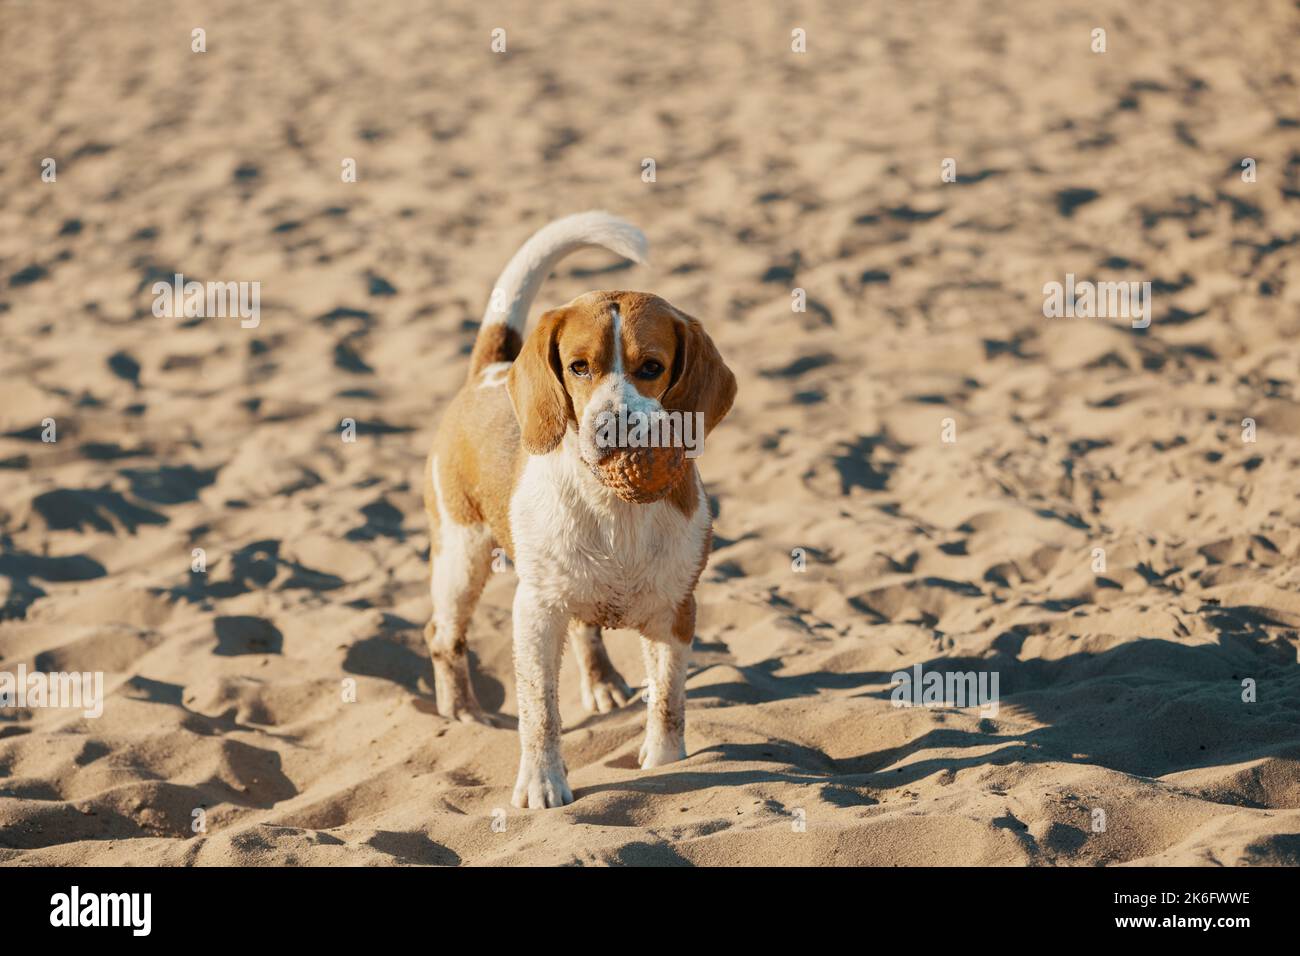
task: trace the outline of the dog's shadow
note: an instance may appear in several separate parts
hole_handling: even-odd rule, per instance
[[[820,788],[821,798],[836,802],[828,793],[848,790],[865,796],[854,803],[874,803],[871,794],[908,786],[933,775],[972,768],[1044,763],[1094,765],[1147,780],[1201,768],[1230,767],[1265,758],[1300,761],[1300,671],[1293,647],[1275,634],[1276,622],[1260,620],[1258,608],[1206,606],[1200,610],[1219,636],[1217,644],[1189,645],[1153,638],[1129,642],[1099,653],[1081,652],[1055,659],[1019,658],[1026,634],[1014,629],[1000,636],[990,657],[935,657],[921,663],[923,673],[998,673],[1000,713],[1013,712],[1017,721],[1027,717],[1042,725],[1026,731],[1007,730],[1010,721],[979,713],[978,704],[959,711],[949,702],[934,712],[974,714],[981,717],[972,727],[935,727],[896,746],[834,757],[821,748],[779,737],[759,743],[720,743],[689,751],[685,763],[574,791],[576,796],[621,790],[649,795],[697,792],[711,788],[783,783]],[[689,690],[689,699],[721,708],[808,698],[832,691],[838,701],[868,698],[891,701],[893,671],[821,672],[782,675],[777,660],[736,667],[743,679]],[[1214,799],[1260,810],[1278,805],[1271,795],[1255,792],[1247,781]],[[909,718],[905,708],[863,708],[863,722]],[[863,738],[872,732],[864,722]],[[625,769],[636,770],[633,758]]]
[[[434,689],[432,667],[422,634],[422,626],[393,614],[385,614],[379,633],[352,643],[348,648],[342,667],[348,673],[388,680],[400,686],[413,696],[415,709],[424,714],[438,715]],[[472,648],[468,652],[471,680],[480,705],[494,727],[517,727],[517,718],[499,712],[506,699],[505,685],[484,671]]]

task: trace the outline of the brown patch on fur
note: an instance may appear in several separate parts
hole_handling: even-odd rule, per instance
[[[706,531],[700,558],[686,594],[677,609],[672,627],[672,635],[687,645],[693,640],[696,616],[696,606],[693,592],[711,553],[712,531],[711,525]]]
[[[624,368],[628,379],[637,391],[650,398],[661,399],[671,383],[670,371],[674,365],[677,347],[674,312],[667,302],[654,295],[632,292],[607,293],[612,303],[616,301],[620,309]],[[633,374],[648,360],[656,360],[664,369],[657,378],[643,379]]]
[[[456,664],[459,658],[463,657],[467,650],[468,636],[464,630],[455,637],[451,646],[445,650],[441,648],[436,640],[437,629],[434,622],[430,621],[426,624],[423,632],[427,648],[432,660],[439,663]]]
[[[430,530],[430,553],[429,557],[432,568],[432,561],[440,549],[440,517],[436,502],[436,493],[432,478],[432,467],[434,459],[435,446],[427,457],[423,471],[422,492],[424,507]]]
[[[697,470],[692,460],[688,465],[681,477],[665,498],[687,518],[692,517],[699,505],[699,478]]]
[[[569,396],[563,384],[564,375],[560,360],[558,341],[568,309],[556,309],[543,314],[537,326],[528,338],[508,374],[507,388],[519,425],[519,432],[524,448],[532,454],[544,454],[554,449],[562,439],[573,413]]]
[[[582,616],[581,622],[587,626],[615,629],[628,626],[625,616],[625,608],[621,605],[599,603],[592,608],[593,613]]]
[[[513,362],[519,354],[522,343],[520,332],[503,323],[481,327],[476,339],[470,359],[469,378],[474,379],[490,364],[502,362]]]
[[[696,605],[693,593],[688,593],[677,608],[671,631],[673,636],[685,644],[690,644],[693,639],[696,614]]]
[[[536,382],[541,381],[558,389],[557,399],[553,409],[536,410],[541,421],[559,430],[552,433],[557,445],[569,423],[577,423],[601,377],[613,368],[615,361],[613,350],[612,320],[609,311],[608,293],[588,293],[575,299],[565,307],[544,314],[538,328],[525,344],[525,349],[511,374],[511,388],[527,442],[529,434],[526,412],[519,404],[526,386],[536,387]],[[536,341],[543,333],[544,324],[554,313],[555,317],[546,346],[546,365],[540,362],[542,343]],[[569,368],[577,361],[587,362],[591,372],[587,377],[576,376]],[[536,361],[525,364],[531,352]],[[543,368],[550,373],[544,379],[541,373]],[[518,390],[514,382],[517,376],[521,381]]]
[[[472,380],[452,399],[435,439],[430,460],[436,459],[444,504],[451,520],[464,525],[487,524],[498,544],[513,558],[513,546],[509,523],[509,501],[526,456],[521,446],[519,426],[504,386],[482,388]],[[425,506],[431,529],[431,552],[437,551],[439,515],[431,474],[427,465],[424,484]]]
[[[672,382],[660,401],[666,409],[704,413],[706,436],[730,410],[737,392],[736,378],[723,361],[715,345],[697,320],[664,303],[677,318],[678,344],[672,367]]]

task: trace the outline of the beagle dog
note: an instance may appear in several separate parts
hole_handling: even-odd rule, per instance
[[[522,758],[511,802],[519,808],[559,807],[574,801],[561,752],[558,680],[566,634],[578,662],[585,708],[605,713],[632,696],[604,650],[601,627],[638,629],[647,673],[648,726],[638,762],[647,770],[685,757],[685,670],[695,624],[694,589],[709,554],[712,521],[702,482],[690,457],[650,499],[630,500],[607,480],[606,456],[629,453],[627,448],[598,439],[602,416],[628,409],[693,415],[706,436],[731,408],[737,383],[700,323],[655,295],[631,292],[590,292],[543,314],[525,338],[527,312],[541,283],[561,258],[582,247],[601,246],[637,263],[645,260],[647,240],[636,226],[604,212],[588,212],[553,221],[525,242],[500,275],[473,347],[467,381],[447,406],[425,469],[424,500],[430,524],[432,617],[424,632],[433,662],[438,713],[454,719],[492,723],[480,710],[468,675],[466,628],[499,546],[512,558],[519,580],[513,604],[513,647]]]

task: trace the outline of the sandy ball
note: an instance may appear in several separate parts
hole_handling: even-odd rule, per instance
[[[623,500],[635,503],[653,502],[666,496],[686,470],[688,460],[681,446],[645,447],[611,450],[599,464],[591,466],[598,478]]]

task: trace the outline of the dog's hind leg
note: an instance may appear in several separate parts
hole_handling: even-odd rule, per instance
[[[575,655],[581,680],[581,690],[583,705],[588,712],[606,713],[625,705],[631,696],[629,687],[610,660],[602,639],[601,628],[573,619],[568,628],[569,641]]]
[[[432,661],[437,709],[442,716],[467,722],[494,723],[480,708],[470,680],[467,650],[468,625],[491,568],[493,537],[486,524],[459,524],[448,513],[437,488],[433,492],[437,506],[429,509],[432,616],[425,629],[425,637]]]
[[[662,625],[649,628],[642,635],[642,649],[647,671],[647,714],[646,735],[638,757],[641,769],[651,769],[682,759],[686,756],[685,737],[686,670],[691,648],[690,641],[694,623],[694,601],[691,597],[688,609],[689,622],[685,624],[687,639],[683,640],[670,627]]]

